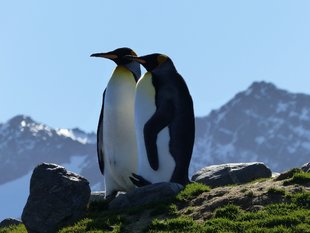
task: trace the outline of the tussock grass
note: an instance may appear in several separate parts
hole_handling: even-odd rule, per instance
[[[176,196],[176,200],[181,202],[185,202],[186,201],[194,198],[201,194],[201,193],[208,192],[211,190],[210,187],[207,186],[203,184],[199,183],[192,183],[185,186],[184,190],[183,190]]]
[[[310,184],[310,173],[308,173],[301,171],[302,172],[295,173],[290,179],[286,180],[285,180],[283,184],[285,185],[296,184],[303,185]]]
[[[276,187],[273,187],[269,188],[267,192],[269,196],[270,195],[279,195],[283,196],[287,193],[286,192],[284,189],[274,188]]]
[[[230,232],[247,233],[255,233],[259,232],[263,233],[267,232],[282,233],[303,233],[310,232],[310,210],[298,206],[297,204],[292,203],[290,204],[273,204],[266,207],[264,209],[254,213],[245,211],[236,206],[231,204],[219,209],[215,210],[213,217],[203,223],[199,223],[190,218],[183,217],[179,217],[171,219],[159,220],[157,219],[152,222],[145,232],[151,233],[156,232],[188,232],[192,233],[197,232],[224,233]]]
[[[192,233],[196,232],[225,233],[230,232],[243,233],[263,233],[267,232],[278,233],[310,233],[310,192],[302,192],[290,195],[291,203],[285,203],[271,204],[256,212],[250,212],[243,210],[238,206],[229,204],[221,208],[216,209],[213,213],[213,217],[203,223],[199,223],[188,217],[180,216],[173,218],[159,220],[155,218],[145,231],[146,233],[161,232],[187,232]],[[282,195],[286,195],[283,189],[270,188],[268,191],[273,194]]]
[[[23,224],[19,224],[21,225],[7,227],[5,228],[0,228],[0,233],[27,233],[25,226]]]

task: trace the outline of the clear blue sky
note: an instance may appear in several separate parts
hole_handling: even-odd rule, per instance
[[[245,89],[254,81],[264,80],[272,82],[282,88],[295,92],[310,93],[310,1],[261,0],[257,1],[218,1],[158,0],[153,2],[142,0],[123,1],[115,0],[111,1],[59,0],[49,1],[33,0],[23,1],[0,1],[0,123],[5,121],[17,114],[26,114],[53,127],[79,127],[88,131],[95,131],[101,104],[101,95],[115,66],[111,61],[89,57],[90,53],[107,51],[124,46],[130,47],[141,55],[160,51],[170,56],[189,86],[194,101],[196,116],[202,116],[219,107],[240,91]]]

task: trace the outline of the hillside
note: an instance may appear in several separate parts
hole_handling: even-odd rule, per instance
[[[282,232],[297,232],[304,233],[309,232],[310,226],[310,173],[303,172],[299,169],[295,169],[274,178],[258,180],[242,185],[227,186],[211,189],[203,184],[195,183],[189,185],[174,198],[169,201],[151,204],[144,206],[122,210],[107,210],[107,203],[99,202],[90,204],[86,218],[83,219],[73,226],[61,229],[59,233],[86,232],[194,232]],[[1,229],[0,232],[26,232],[22,224],[16,227]]]

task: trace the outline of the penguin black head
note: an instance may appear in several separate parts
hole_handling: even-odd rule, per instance
[[[137,56],[135,52],[132,49],[124,47],[125,48],[119,48],[109,52],[105,53],[95,53],[90,56],[93,57],[100,57],[109,59],[113,61],[118,65],[124,65],[129,63],[130,62],[129,60],[124,58],[124,56],[129,55],[133,56]]]
[[[173,64],[170,58],[164,54],[154,53],[155,54],[151,54],[143,56],[138,57],[133,55],[128,55],[124,57],[128,59],[129,60],[131,60],[139,62],[142,66],[143,65],[146,70],[150,72],[162,65],[162,64],[169,63]]]
[[[137,56],[137,55],[132,49],[125,47],[121,48],[119,48],[109,52],[103,53],[95,53],[90,56],[93,57],[98,57],[105,58],[109,59],[113,61],[118,65],[122,65],[128,68],[134,75],[136,80],[138,80],[141,75],[141,71],[140,68],[139,63],[133,60],[126,59],[125,56]]]

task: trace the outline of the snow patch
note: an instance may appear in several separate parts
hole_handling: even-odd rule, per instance
[[[306,129],[301,126],[297,126],[299,127],[291,127],[291,130],[297,134],[299,136],[304,136],[310,138],[310,131]]]
[[[288,104],[280,102],[281,103],[278,103],[277,107],[276,112],[279,113],[287,111],[288,107]]]
[[[302,112],[300,116],[300,119],[303,120],[308,121],[306,120],[310,120],[309,111],[308,109],[304,108],[303,107]]]
[[[94,144],[94,139],[90,138],[87,134],[83,133],[74,133],[73,130],[65,129],[57,129],[56,132],[59,136],[63,136],[69,138],[70,138],[75,141],[77,141],[83,144],[89,143]]]
[[[223,118],[224,120],[224,118],[226,114],[226,112],[220,112],[218,115],[218,116],[215,121],[217,125]]]
[[[264,143],[266,141],[265,137],[259,136],[261,137],[256,137],[255,140],[256,144],[260,145]]]

